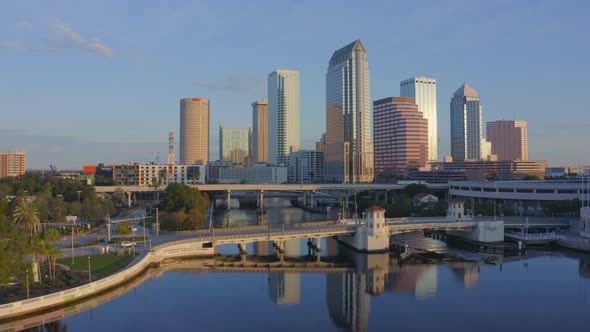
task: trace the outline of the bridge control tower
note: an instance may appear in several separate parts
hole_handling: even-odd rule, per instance
[[[381,252],[389,250],[389,229],[385,221],[385,214],[386,210],[376,205],[366,209],[366,218],[359,220],[356,231],[352,234],[338,235],[338,240],[347,245],[360,252]]]

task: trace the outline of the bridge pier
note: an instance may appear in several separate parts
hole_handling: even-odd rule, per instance
[[[264,191],[262,190],[261,189],[258,193],[258,206],[260,211],[263,212],[264,212]]]
[[[309,206],[312,208],[316,207],[315,206],[314,199],[314,191],[311,191],[310,194],[310,202]]]
[[[226,197],[227,210],[230,210],[231,200],[231,190],[227,190]]]
[[[129,190],[127,193],[126,191],[127,198],[127,202],[128,200],[127,204],[129,208],[132,206],[131,197],[132,194]]]

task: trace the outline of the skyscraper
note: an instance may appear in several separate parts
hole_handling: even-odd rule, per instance
[[[374,168],[371,121],[370,76],[366,49],[358,38],[352,43],[334,52],[329,62],[329,66],[326,76],[326,147],[325,164],[326,169],[325,180],[330,182],[353,183],[372,182],[374,178]]]
[[[414,98],[415,102],[419,106],[419,111],[423,113],[424,118],[428,120],[428,161],[438,161],[438,156],[437,151],[438,147],[437,120],[437,106],[436,85],[436,81],[437,80],[421,76],[405,80],[400,83],[400,96]]]
[[[300,144],[300,79],[299,72],[294,70],[276,70],[268,75],[268,127],[269,135],[268,158],[270,163],[277,164],[287,164],[289,153],[299,150]]]
[[[268,161],[269,139],[268,120],[268,100],[260,100],[252,103],[252,108],[253,116],[252,123],[253,127],[252,132],[252,149],[251,153],[253,156],[253,163],[267,163]]]
[[[220,160],[229,160],[240,165],[244,163],[244,158],[249,155],[249,145],[251,133],[251,128],[232,128],[227,126],[219,125],[219,156]]]
[[[405,97],[391,97],[375,101],[374,105],[375,169],[375,174],[402,174],[412,168],[416,169],[425,166],[428,160],[428,122],[424,117],[423,113],[419,111],[419,106],[415,104],[413,98]]]
[[[518,120],[501,120],[501,121],[487,122],[487,138],[491,143],[491,153],[497,156],[498,160],[528,160],[528,130],[526,121]]]
[[[209,159],[209,100],[204,98],[186,98],[180,100],[180,164],[206,164]]]
[[[483,137],[482,122],[482,108],[480,104],[480,98],[476,90],[475,90],[465,82],[454,94],[451,100],[450,106],[451,124],[451,155],[454,161],[477,160],[482,160],[487,158],[485,146],[482,150],[482,145],[487,145]]]

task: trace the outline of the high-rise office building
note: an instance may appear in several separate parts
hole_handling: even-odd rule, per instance
[[[209,159],[209,112],[210,114],[209,100],[205,98],[186,98],[180,100],[180,164],[199,164],[206,165]]]
[[[219,125],[219,156],[220,160],[228,160],[238,164],[243,164],[245,158],[249,155],[249,151],[251,132],[251,128],[232,128],[227,126]]]
[[[286,165],[290,153],[299,150],[300,142],[300,76],[298,71],[292,70],[276,70],[268,75],[268,131],[269,135],[268,154],[269,163]]]
[[[254,163],[267,163],[268,161],[269,140],[268,119],[268,100],[260,100],[252,103],[252,108],[253,116],[252,123],[253,127],[252,132],[252,153]]]
[[[487,122],[487,138],[491,143],[491,153],[497,156],[498,160],[528,160],[528,131],[527,122],[520,120],[503,120],[497,121]]]
[[[451,126],[451,155],[454,161],[477,160],[482,160],[487,158],[488,151],[486,151],[486,142],[483,137],[482,120],[482,110],[479,93],[465,82],[454,94],[451,100],[450,106]]]
[[[330,182],[355,183],[372,182],[374,178],[374,168],[371,119],[370,76],[366,49],[359,39],[334,52],[330,60],[326,76],[326,131],[325,180]]]
[[[298,183],[302,184],[319,183],[323,182],[324,176],[324,152],[313,150],[300,150],[290,154],[288,165],[288,181],[291,183]]]
[[[414,98],[416,104],[418,105],[419,111],[423,113],[424,118],[428,120],[428,161],[438,161],[438,155],[437,112],[436,80],[421,76],[405,80],[400,83],[400,96]]]
[[[23,152],[0,152],[0,178],[9,177],[17,177],[25,174],[26,166],[26,154]]]
[[[419,110],[419,106],[415,104],[413,98],[405,97],[390,97],[373,102],[374,117],[375,174],[401,174],[411,169],[417,169],[426,165],[428,161],[428,122]]]

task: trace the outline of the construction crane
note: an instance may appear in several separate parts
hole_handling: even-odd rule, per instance
[[[59,169],[55,166],[53,165],[49,165],[50,168],[55,174],[56,175],[58,176],[62,174],[61,173]]]

